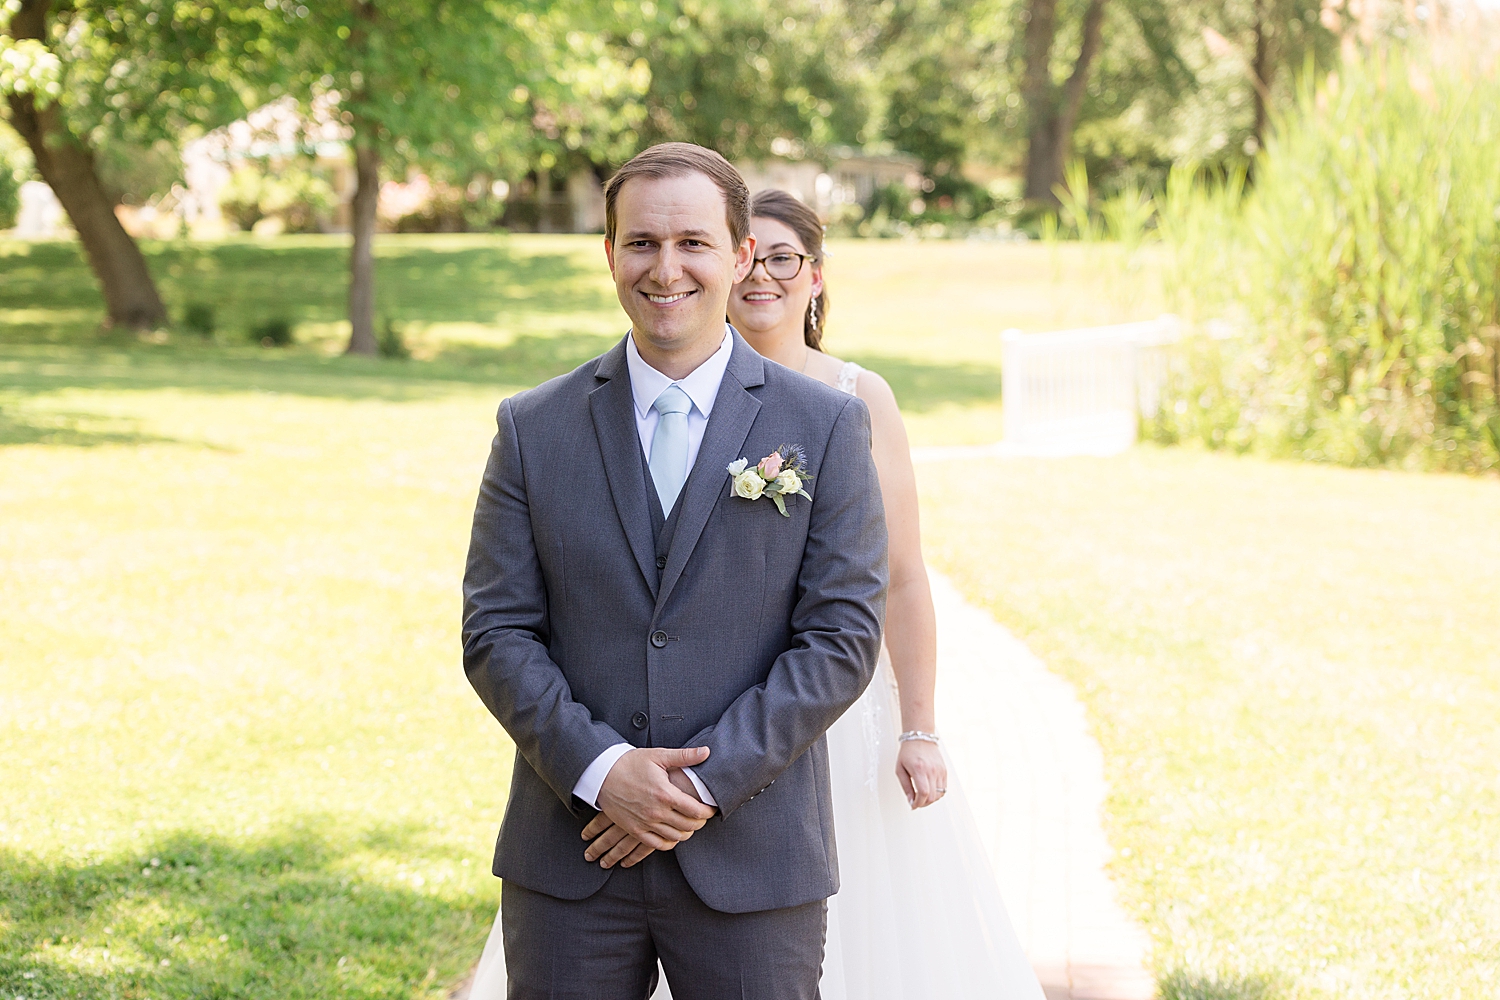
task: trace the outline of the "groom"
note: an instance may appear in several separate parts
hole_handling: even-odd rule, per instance
[[[730,163],[703,147],[674,142],[650,148],[627,163],[607,185],[605,251],[631,333],[602,357],[503,403],[474,518],[464,589],[463,655],[468,679],[518,747],[493,870],[503,881],[502,926],[511,997],[646,1000],[661,961],[676,1000],[816,998],[823,951],[827,899],[838,887],[825,731],[858,697],[875,671],[886,586],[886,531],[864,403],[759,357],[724,321],[729,290],[754,264],[746,185]],[[753,465],[785,444],[802,449],[806,497],[788,494],[785,513],[752,482],[737,488],[727,466],[743,457]]]

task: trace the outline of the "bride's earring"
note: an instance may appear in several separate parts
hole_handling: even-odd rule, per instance
[[[810,301],[809,312],[809,322],[811,327],[816,330],[818,327],[818,318],[817,301],[815,297]]]

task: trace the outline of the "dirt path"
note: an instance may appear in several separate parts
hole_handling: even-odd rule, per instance
[[[1144,967],[1149,941],[1119,906],[1104,866],[1110,852],[1099,819],[1105,791],[1102,754],[1089,732],[1083,708],[1068,683],[1050,671],[1026,646],[985,612],[967,603],[946,579],[932,575],[939,630],[939,724],[992,859],[1007,908],[1050,1000],[1152,1000],[1156,984]]]

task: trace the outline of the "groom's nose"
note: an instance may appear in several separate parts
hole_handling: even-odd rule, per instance
[[[683,274],[681,253],[677,248],[667,245],[662,247],[656,258],[650,274],[653,281],[663,288],[670,288]]]

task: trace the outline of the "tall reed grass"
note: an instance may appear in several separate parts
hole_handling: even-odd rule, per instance
[[[1156,202],[1157,233],[1170,250],[1164,272],[1168,295],[1201,332],[1211,319],[1230,321],[1236,337],[1195,336],[1185,351],[1177,389],[1151,427],[1159,440],[1199,439],[1209,445],[1341,463],[1475,471],[1500,468],[1500,75],[1493,62],[1462,55],[1387,53],[1344,65],[1324,82],[1307,85],[1254,167],[1253,185],[1241,175],[1205,179],[1189,167],[1176,170]]]

